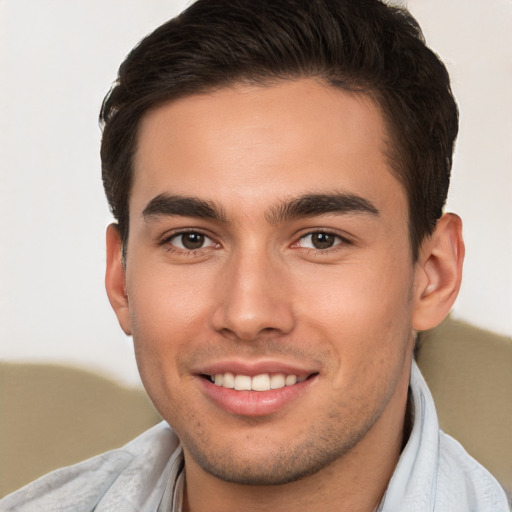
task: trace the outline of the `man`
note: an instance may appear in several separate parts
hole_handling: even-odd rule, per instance
[[[106,288],[123,331],[132,334],[143,384],[165,422],[123,448],[47,476],[1,501],[2,510],[145,511],[336,510],[359,511],[508,511],[505,495],[495,480],[450,437],[440,432],[431,396],[413,360],[415,332],[435,327],[448,313],[459,290],[464,249],[459,217],[443,213],[457,128],[457,112],[444,65],[425,46],[418,26],[406,12],[375,0],[199,0],[178,17],[159,28],[136,47],[120,67],[119,78],[103,104],[102,166],[106,194],[117,222],[108,228]]]

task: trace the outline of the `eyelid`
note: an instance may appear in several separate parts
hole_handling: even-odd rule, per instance
[[[199,228],[181,228],[165,233],[158,242],[158,246],[162,246],[169,245],[169,251],[173,251],[179,253],[188,253],[188,254],[200,251],[215,246],[219,246],[218,242],[209,234],[203,230]],[[173,240],[179,237],[191,233],[203,235],[206,239],[210,241],[211,243],[205,246],[201,247],[197,249],[188,249],[184,247],[179,247],[171,243]]]
[[[292,247],[297,247],[306,250],[324,254],[330,251],[334,251],[338,249],[342,246],[352,245],[354,243],[348,235],[341,234],[340,232],[329,228],[312,228],[314,229],[309,229],[298,236],[295,241],[292,245]],[[331,247],[324,249],[319,249],[312,247],[303,247],[299,245],[300,241],[308,237],[318,233],[327,234],[336,238],[340,241]]]

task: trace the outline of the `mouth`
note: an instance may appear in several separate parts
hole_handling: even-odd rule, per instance
[[[196,380],[202,393],[207,400],[228,414],[240,417],[261,417],[292,410],[292,404],[296,404],[298,400],[305,400],[312,396],[310,390],[317,388],[321,372],[319,367],[306,368],[302,365],[296,365],[276,360],[242,361],[233,359],[229,361],[218,361],[195,372]]]
[[[302,375],[279,373],[263,373],[253,376],[227,372],[223,373],[218,373],[214,375],[200,375],[205,379],[216,386],[237,391],[252,391],[263,392],[280,389],[293,386],[301,383],[318,375],[318,373],[314,373],[307,375]]]

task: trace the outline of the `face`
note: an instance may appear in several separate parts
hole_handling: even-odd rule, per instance
[[[157,408],[183,441],[187,465],[228,481],[243,483],[284,483],[314,473],[347,456],[370,439],[378,440],[392,424],[401,424],[408,383],[413,337],[411,323],[415,274],[407,228],[408,211],[404,190],[391,173],[386,156],[386,128],[378,108],[368,97],[344,92],[311,80],[299,80],[266,87],[242,85],[177,100],[148,113],[141,122],[130,203],[130,229],[125,270],[126,306],[117,310],[124,331],[132,333],[142,380]]]

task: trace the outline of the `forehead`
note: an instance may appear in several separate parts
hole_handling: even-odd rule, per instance
[[[351,93],[307,79],[264,86],[242,84],[220,89],[210,93],[188,96],[161,106],[147,113],[141,121],[134,165],[135,174],[130,203],[131,213],[141,212],[148,200],[160,194],[168,193],[206,198],[233,206],[261,205],[290,196],[333,190],[356,194],[374,201],[376,195],[403,194],[402,187],[391,173],[387,156],[387,130],[379,108],[367,95]]]

